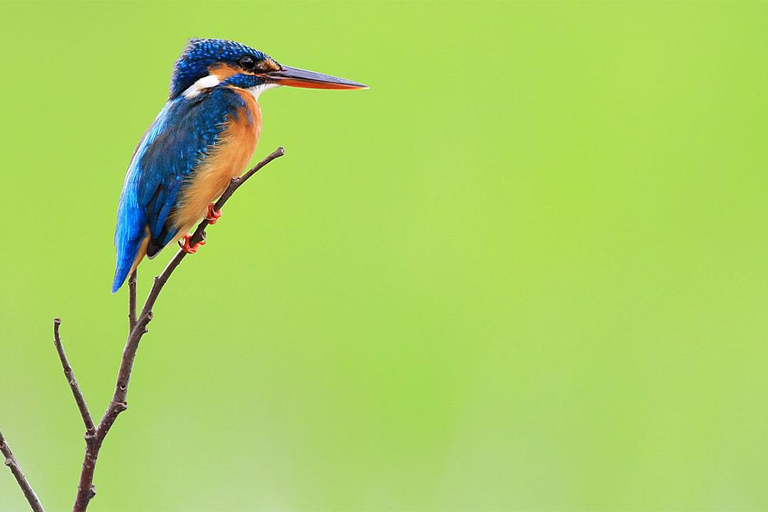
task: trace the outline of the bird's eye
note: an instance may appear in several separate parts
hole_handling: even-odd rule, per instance
[[[250,56],[246,55],[241,58],[240,57],[239,64],[243,69],[248,70],[252,70],[254,69],[256,65],[256,61]]]

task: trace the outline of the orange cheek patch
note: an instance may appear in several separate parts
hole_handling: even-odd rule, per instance
[[[239,68],[231,65],[222,63],[213,65],[208,68],[209,74],[217,77],[221,81],[225,80],[230,77],[240,73],[241,72]]]
[[[271,58],[267,58],[261,62],[258,66],[260,70],[265,72],[272,71],[276,71],[280,70],[280,66]]]

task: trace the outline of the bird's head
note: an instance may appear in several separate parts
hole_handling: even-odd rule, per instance
[[[188,98],[193,98],[205,90],[223,84],[252,90],[256,95],[264,89],[282,85],[298,87],[326,89],[364,89],[368,86],[340,78],[281,65],[267,54],[237,42],[219,39],[192,39],[176,63],[172,77],[170,95],[171,99],[183,95]]]

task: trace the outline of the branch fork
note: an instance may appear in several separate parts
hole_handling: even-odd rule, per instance
[[[154,277],[152,286],[141,310],[137,314],[137,274],[135,270],[128,279],[129,299],[129,334],[124,348],[114,392],[109,404],[98,425],[94,423],[83,394],[64,350],[60,330],[61,322],[59,318],[54,319],[54,342],[66,379],[74,398],[85,428],[85,441],[86,447],[73,512],[84,512],[96,492],[93,481],[96,464],[101,446],[119,414],[127,409],[127,395],[134,363],[139,344],[153,318],[152,311],[160,293],[172,274],[187,254],[184,250],[179,250],[171,260],[160,275]],[[12,452],[0,432],[0,452],[5,458],[5,465],[9,467],[31,508],[35,512],[44,512],[42,505],[23,473]],[[235,192],[241,186],[259,170],[274,160],[284,155],[284,149],[280,147],[241,176],[232,178],[228,187],[211,209],[218,212]],[[193,245],[205,240],[205,228],[212,222],[206,217],[199,224],[194,232],[189,238],[189,244]]]

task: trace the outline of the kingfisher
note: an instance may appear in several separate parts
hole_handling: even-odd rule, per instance
[[[282,65],[265,53],[240,43],[221,39],[191,39],[175,64],[171,80],[168,100],[140,141],[131,159],[119,201],[115,236],[116,268],[112,288],[114,294],[145,257],[153,258],[166,246],[176,240],[186,253],[195,253],[203,242],[190,246],[190,229],[204,217],[213,225],[221,215],[213,203],[226,189],[232,178],[242,173],[255,150],[262,126],[262,116],[258,98],[263,91],[280,86],[325,89],[366,89],[365,85],[337,77]]]

